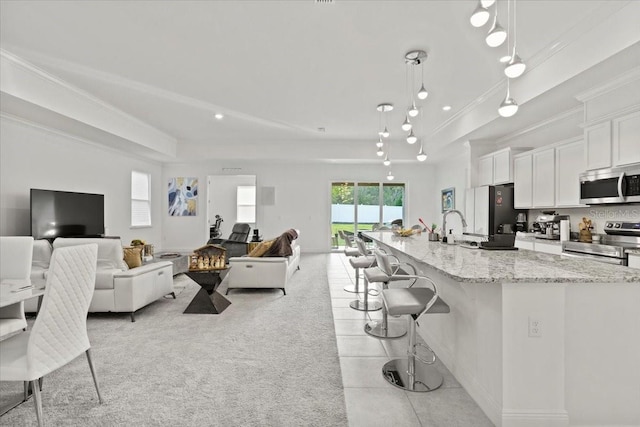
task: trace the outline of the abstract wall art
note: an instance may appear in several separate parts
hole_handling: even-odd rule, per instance
[[[441,190],[442,204],[442,213],[446,212],[444,211],[455,209],[455,188],[449,188]]]
[[[168,184],[168,212],[169,216],[196,216],[197,210],[198,188],[198,179],[195,177],[178,177],[174,178],[170,178]]]

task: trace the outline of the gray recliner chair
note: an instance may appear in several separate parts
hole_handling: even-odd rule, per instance
[[[245,223],[235,223],[231,233],[227,239],[223,239],[217,238],[211,239],[206,243],[211,244],[216,244],[224,247],[227,251],[227,259],[234,257],[238,257],[247,254],[248,242],[247,242],[251,229],[249,225]]]

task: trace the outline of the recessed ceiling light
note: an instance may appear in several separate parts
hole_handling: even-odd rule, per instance
[[[442,107],[442,110],[445,111],[450,111],[452,107],[450,105],[446,105]]]
[[[214,117],[219,120],[223,119],[224,115],[220,113],[216,113]]]

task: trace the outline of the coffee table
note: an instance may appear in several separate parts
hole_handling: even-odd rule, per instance
[[[201,288],[192,300],[183,313],[196,314],[220,314],[232,303],[216,290],[226,275],[230,267],[225,268],[205,271],[188,271],[185,274],[201,286]]]

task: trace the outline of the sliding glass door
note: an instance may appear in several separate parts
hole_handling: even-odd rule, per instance
[[[402,222],[404,217],[405,188],[404,184],[398,183],[354,182],[336,182],[331,185],[331,236],[332,248],[345,247],[344,234],[356,234],[360,231],[372,230],[376,226]]]

